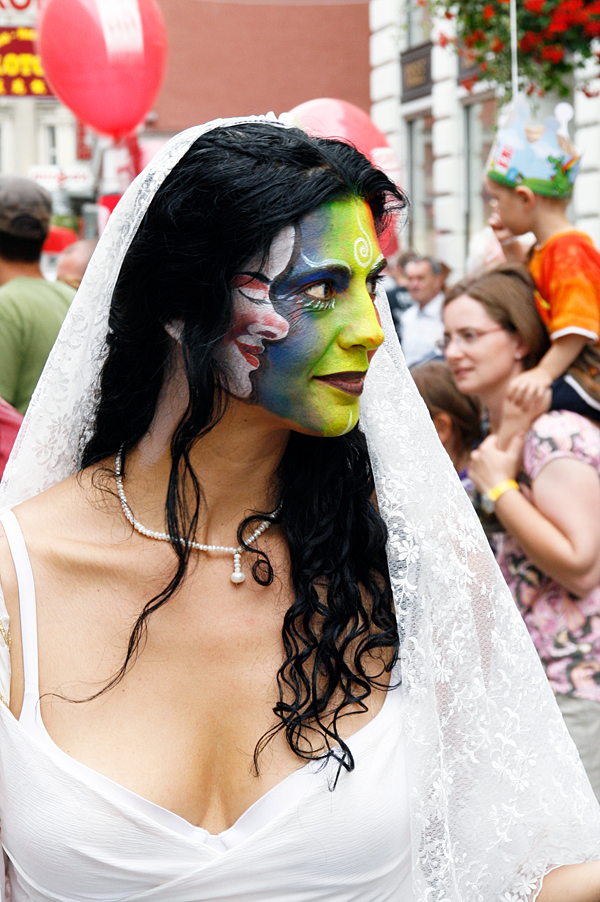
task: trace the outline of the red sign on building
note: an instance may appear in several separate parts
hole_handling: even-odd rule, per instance
[[[0,10],[10,13],[33,12],[37,10],[37,0],[0,0]]]
[[[78,119],[76,129],[76,158],[79,160],[91,160],[93,151],[93,135],[91,129],[83,122]]]
[[[37,33],[35,29],[27,27],[18,27],[8,28],[0,28],[0,96],[10,96],[14,97],[25,96],[47,97],[52,96],[52,92],[44,77],[44,73],[39,56],[36,51],[35,42],[37,38]],[[7,0],[0,0],[1,4]]]

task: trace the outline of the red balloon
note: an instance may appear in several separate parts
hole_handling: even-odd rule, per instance
[[[394,153],[386,138],[364,111],[347,101],[329,98],[320,98],[305,102],[290,110],[290,114],[310,133],[316,136],[338,138],[350,142],[376,166],[385,172],[396,184],[400,184],[400,168]],[[399,250],[393,226],[381,236],[382,250],[388,257]]]
[[[153,105],[164,78],[167,56],[167,40],[165,24],[155,0],[111,0],[107,2],[92,0],[45,0],[40,13],[38,28],[38,47],[46,77],[57,96],[78,118],[98,131],[119,138],[129,133],[141,123]]]

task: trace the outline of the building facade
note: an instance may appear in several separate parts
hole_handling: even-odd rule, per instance
[[[313,97],[341,98],[369,111],[369,25],[368,2],[329,0],[157,0],[165,21],[169,45],[169,61],[165,80],[154,107],[139,130],[143,166],[163,142],[178,131],[213,118],[285,111]],[[122,193],[131,178],[131,161],[125,148],[114,150],[109,139],[99,137],[77,120],[52,94],[51,86],[45,81],[35,42],[40,0],[0,0],[0,172],[34,177],[52,192],[55,214],[80,216],[100,192],[109,195]]]
[[[423,7],[413,0],[370,0],[371,116],[395,149],[402,166],[403,185],[411,201],[410,214],[402,236],[402,246],[436,256],[450,267],[455,278],[464,274],[473,239],[484,227],[489,214],[489,206],[482,184],[482,173],[493,139],[501,97],[492,85],[476,84],[470,92],[461,82],[469,79],[452,47],[439,46],[440,33],[448,31],[448,23],[432,22]],[[580,91],[574,91],[575,120],[570,133],[583,156],[569,215],[577,226],[590,234],[600,247],[600,97],[587,97]],[[548,97],[540,100],[536,116],[541,120],[552,111],[556,100]],[[600,79],[591,86],[600,90]]]

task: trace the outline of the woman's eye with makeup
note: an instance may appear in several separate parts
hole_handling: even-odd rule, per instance
[[[236,290],[245,298],[256,304],[264,304],[269,303],[269,285],[266,279],[264,281],[247,274],[240,274],[232,281],[232,287]]]
[[[248,288],[238,289],[239,293],[248,300],[257,305],[270,303],[269,298],[268,286],[264,286],[260,289]]]
[[[380,272],[367,278],[366,283],[367,291],[374,300],[376,294],[377,286],[384,279],[383,273]]]
[[[335,289],[332,282],[323,282],[311,285],[304,289],[303,293],[309,297],[318,300],[329,300],[335,296]]]
[[[336,292],[334,284],[328,281],[312,284],[302,290],[300,303],[303,307],[314,310],[326,310],[331,309],[335,306]]]

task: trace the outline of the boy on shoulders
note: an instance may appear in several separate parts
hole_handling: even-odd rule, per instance
[[[512,118],[499,132],[490,156],[486,173],[487,189],[496,202],[496,211],[489,224],[497,230],[509,230],[514,236],[533,231],[536,242],[527,262],[536,285],[536,304],[549,333],[551,347],[537,366],[517,376],[512,383],[509,399],[514,408],[507,410],[502,432],[503,442],[529,425],[533,418],[548,409],[570,409],[600,422],[600,256],[589,236],[573,227],[566,215],[580,158],[568,137],[567,123],[573,112],[568,104],[560,104],[556,111],[561,118],[546,120],[545,126],[527,127],[528,106],[522,99],[517,105]]]

